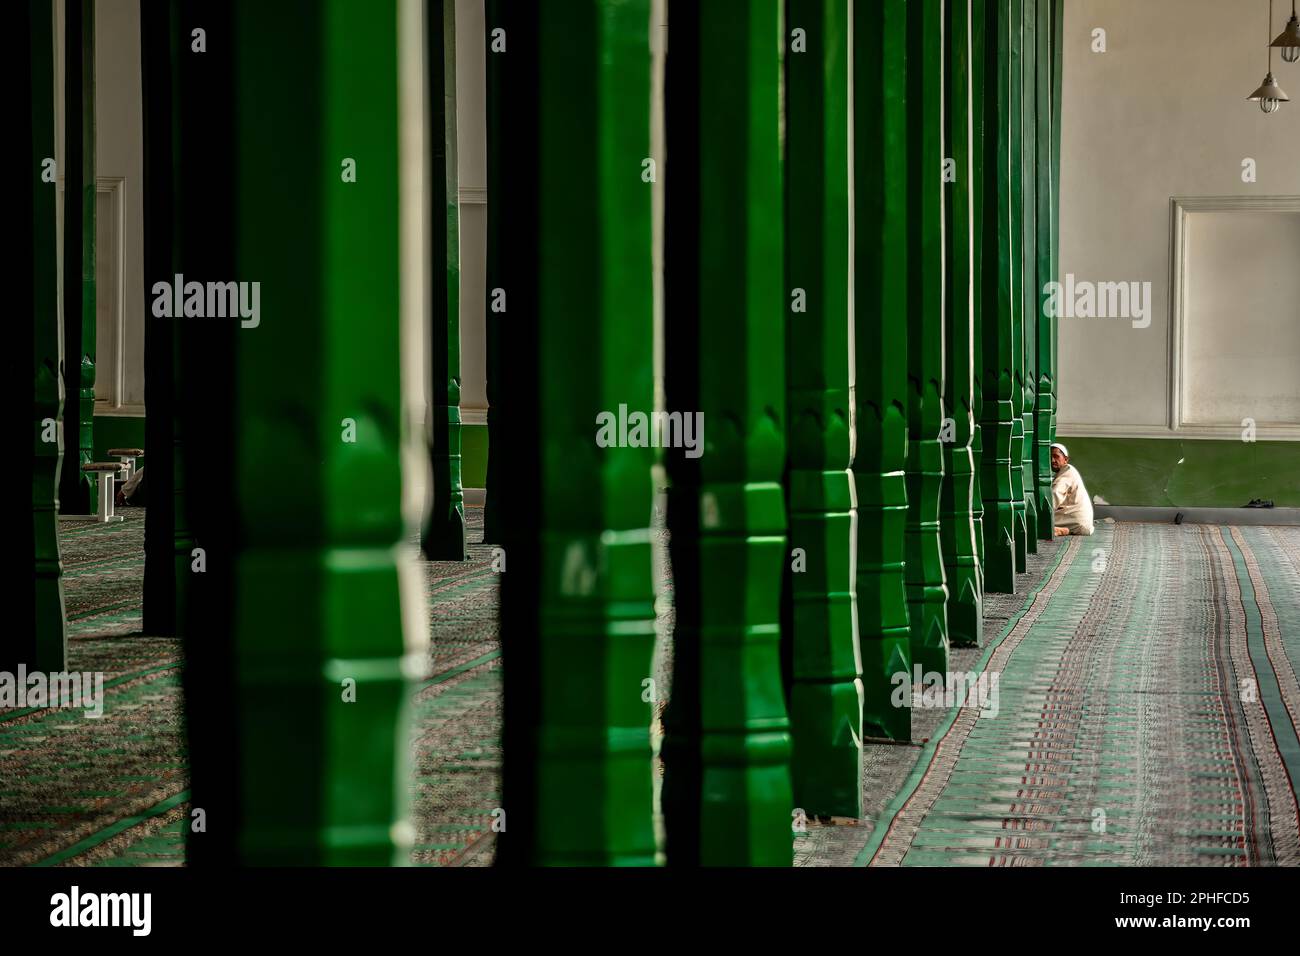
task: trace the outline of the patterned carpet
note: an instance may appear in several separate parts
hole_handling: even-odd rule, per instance
[[[1300,862],[1300,811],[1292,781],[1300,778],[1300,528],[1102,524],[1094,538],[1045,543],[1029,561],[1030,593],[987,597],[985,648],[954,650],[952,668],[999,674],[998,715],[979,719],[972,708],[917,711],[912,746],[867,745],[866,817],[858,827],[814,826],[794,840],[797,865],[956,865],[1252,865]],[[105,716],[95,721],[74,710],[0,709],[0,865],[183,865],[188,800],[178,640],[139,635],[144,512],[128,508],[122,525],[62,522],[71,669],[105,672]],[[488,865],[493,855],[492,812],[499,806],[501,679],[491,548],[473,543],[468,562],[422,562],[432,614],[429,674],[416,689],[412,740],[411,816],[417,831],[414,865]],[[481,509],[467,509],[471,542],[481,542]],[[668,681],[672,644],[665,639],[656,671]],[[671,606],[660,601],[661,630],[671,629]]]
[[[0,709],[0,865],[181,865],[184,861],[183,826],[189,812],[180,674],[181,648],[177,639],[140,636],[144,510],[127,508],[121,525],[68,519],[60,522],[69,631],[69,670],[104,672],[104,716],[90,720],[78,709]],[[491,570],[491,548],[473,542],[469,562],[422,562],[432,614],[429,670],[415,693],[412,744],[411,816],[418,832],[411,862],[419,865],[480,865],[491,862],[491,813],[499,804],[500,663],[496,619],[498,577]],[[470,542],[482,541],[481,509],[468,508]]]
[[[874,865],[1266,865],[1300,863],[1300,817],[1294,783],[1300,770],[1296,673],[1300,657],[1300,528],[1102,524],[1093,538],[1070,538],[1046,580],[983,656],[983,667],[1001,676],[998,716],[980,718],[974,707],[952,709],[857,860]]]

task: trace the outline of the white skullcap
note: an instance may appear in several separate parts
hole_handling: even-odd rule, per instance
[[[1064,444],[1057,442],[1051,444],[1050,448],[1059,449],[1063,456],[1068,458],[1069,454],[1068,450]]]

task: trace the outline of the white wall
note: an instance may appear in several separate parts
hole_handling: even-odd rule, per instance
[[[461,390],[461,421],[470,424],[487,424],[485,285],[486,255],[486,118],[485,13],[483,0],[456,0],[457,145],[458,157],[461,272],[460,276]]]
[[[1181,420],[1192,424],[1239,423],[1248,417],[1261,425],[1300,422],[1300,208],[1295,212],[1209,211],[1189,213],[1186,223],[1185,264]],[[1291,302],[1291,316],[1277,308],[1278,301]]]
[[[97,312],[95,414],[143,415],[144,411],[143,170],[139,0],[96,0],[96,50],[95,103],[97,192],[96,253]],[[62,265],[64,164],[64,100],[65,4],[58,0],[54,5],[55,41],[55,138],[58,175],[59,313],[63,317]]]
[[[1065,0],[1061,184],[1061,272],[1086,281],[1150,281],[1153,299],[1151,325],[1145,329],[1117,319],[1060,319],[1060,430],[1063,435],[1171,436],[1171,357],[1171,197],[1300,197],[1300,64],[1285,64],[1273,56],[1273,74],[1295,100],[1269,116],[1244,98],[1261,83],[1266,69],[1268,0]],[[1266,377],[1262,391],[1284,396],[1300,374],[1300,354],[1292,362],[1276,361],[1277,348],[1296,339],[1287,333],[1300,323],[1300,304],[1283,282],[1255,296],[1252,323],[1257,334],[1239,338],[1232,375]],[[1229,399],[1198,405],[1196,413],[1217,420],[1241,410]],[[1242,182],[1242,162],[1249,157],[1257,162],[1257,183]],[[1106,30],[1107,53],[1091,53],[1094,27]],[[1270,36],[1280,32],[1290,11],[1278,3]],[[1259,437],[1295,437],[1295,427],[1270,434],[1262,428]],[[1211,427],[1194,434],[1229,434]],[[1218,294],[1198,285],[1202,298]],[[1279,237],[1288,228],[1278,219]],[[1205,262],[1200,253],[1187,261]]]
[[[143,165],[139,0],[96,0],[96,161],[99,186],[97,264],[97,293],[98,297],[96,413],[143,414],[144,406]]]

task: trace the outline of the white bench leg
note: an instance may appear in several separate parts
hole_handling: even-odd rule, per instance
[[[134,475],[136,470],[135,463],[135,458],[121,457],[120,460],[124,467],[124,480],[130,480]]]
[[[114,507],[114,499],[115,489],[113,472],[99,472],[99,492],[98,515],[100,523],[108,523],[115,520]]]

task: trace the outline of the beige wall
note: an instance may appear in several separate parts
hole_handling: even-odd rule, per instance
[[[1171,197],[1300,197],[1300,65],[1273,60],[1274,76],[1296,99],[1268,117],[1244,97],[1262,82],[1266,66],[1267,0],[1065,0],[1061,185],[1061,272],[1086,281],[1150,281],[1152,295],[1150,327],[1138,329],[1124,319],[1060,319],[1060,430],[1063,435],[1173,436],[1169,423],[1175,371],[1171,358]],[[1285,282],[1255,295],[1251,337],[1237,337],[1232,375],[1268,379],[1257,384],[1261,393],[1284,397],[1297,376],[1300,354],[1278,362],[1276,351],[1296,338],[1285,333],[1300,324],[1300,307]],[[1236,397],[1205,394],[1196,406],[1196,414],[1209,421],[1227,420],[1243,407]],[[1091,53],[1093,28],[1106,29],[1107,53]],[[1249,157],[1257,163],[1257,183],[1242,182],[1242,162]],[[1278,3],[1271,34],[1280,32],[1286,19]],[[1259,437],[1300,437],[1294,429],[1269,434],[1262,427]],[[1276,217],[1277,240],[1286,241],[1286,218]],[[1189,270],[1216,244],[1202,242]],[[1224,428],[1204,427],[1188,434],[1227,434]],[[1203,302],[1222,294],[1198,285]],[[1272,226],[1255,222],[1254,235],[1268,235]]]
[[[95,97],[97,198],[96,247],[97,316],[95,414],[141,415],[144,411],[144,308],[143,267],[143,164],[140,53],[139,0],[96,0],[96,60]],[[58,233],[62,249],[64,161],[64,1],[54,3],[56,116],[55,137],[59,186]],[[60,255],[59,309],[62,316],[62,259]]]
[[[1227,421],[1237,426],[1248,417],[1260,426],[1300,422],[1300,207],[1294,212],[1240,210],[1191,212],[1186,218],[1184,263],[1181,382],[1181,420],[1195,425]],[[1291,315],[1278,308],[1279,302],[1291,304]]]
[[[137,414],[143,412],[144,398],[143,171],[139,0],[96,0],[96,159],[99,184],[97,266],[98,321],[97,326],[97,413],[116,411]]]
[[[486,99],[484,0],[456,0],[457,145],[458,155],[461,272],[460,283],[461,371],[462,378],[461,405],[462,422],[485,425],[487,411],[485,288],[486,246]]]

